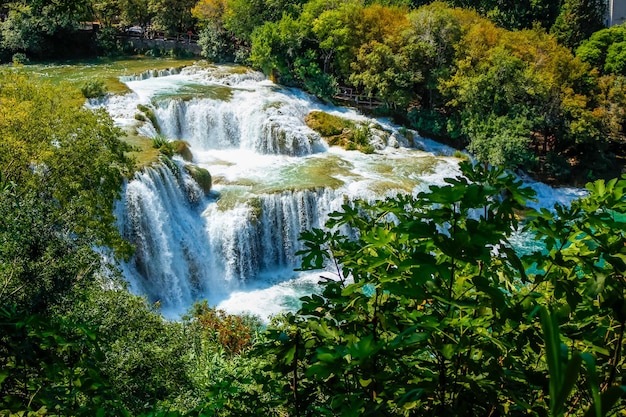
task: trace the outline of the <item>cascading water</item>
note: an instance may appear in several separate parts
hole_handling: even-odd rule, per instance
[[[194,300],[206,298],[212,304],[231,312],[251,311],[264,317],[295,306],[290,304],[304,293],[313,291],[317,275],[295,274],[300,261],[295,254],[301,248],[298,237],[302,231],[323,225],[329,213],[340,208],[345,202],[358,198],[371,200],[400,192],[417,192],[458,173],[458,160],[450,156],[450,149],[409,132],[400,133],[395,127],[381,120],[368,119],[353,110],[325,105],[297,90],[280,88],[258,73],[240,68],[224,66],[211,67],[193,66],[179,72],[124,80],[134,93],[112,97],[102,103],[119,125],[144,136],[154,137],[158,130],[169,139],[181,139],[187,142],[193,155],[192,163],[175,156],[172,161],[145,168],[129,182],[117,212],[121,231],[136,247],[136,254],[123,268],[132,290],[161,303],[165,315],[173,317],[185,312]],[[376,152],[369,155],[328,146],[317,134],[306,126],[304,119],[313,110],[323,111],[369,125]],[[208,194],[194,180],[189,164],[209,171],[213,179],[213,189]],[[138,115],[138,105],[150,107],[158,123],[158,127]]]

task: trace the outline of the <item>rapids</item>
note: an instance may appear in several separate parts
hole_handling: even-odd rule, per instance
[[[297,308],[299,296],[313,292],[319,275],[294,272],[300,263],[295,253],[302,248],[297,238],[302,231],[323,225],[329,213],[340,208],[347,201],[358,198],[371,200],[402,192],[417,192],[458,173],[458,159],[452,156],[453,150],[383,120],[369,119],[353,109],[327,105],[300,91],[275,85],[261,74],[242,67],[195,65],[179,71],[149,72],[121,79],[133,92],[122,96],[113,96],[92,105],[105,107],[117,124],[133,134],[152,138],[160,133],[170,140],[184,140],[189,144],[194,160],[186,161],[177,156],[171,163],[154,164],[139,171],[127,185],[116,212],[121,232],[136,246],[135,256],[121,267],[133,292],[146,295],[152,302],[159,302],[164,316],[174,318],[184,314],[195,300],[208,299],[209,303],[232,313],[249,312],[265,319],[282,311]],[[303,120],[314,109],[369,125],[375,152],[368,154],[328,146]],[[555,190],[536,183],[541,206],[551,207],[554,200],[566,203],[581,193],[578,189]],[[185,167],[190,164],[209,170],[213,180],[212,190],[207,194],[201,189]],[[139,105],[148,106],[158,122],[157,127],[147,118],[137,117]]]

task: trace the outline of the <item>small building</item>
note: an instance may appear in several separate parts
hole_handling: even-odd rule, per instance
[[[609,27],[622,24],[626,21],[626,0],[607,0],[607,11],[605,23],[606,26]]]

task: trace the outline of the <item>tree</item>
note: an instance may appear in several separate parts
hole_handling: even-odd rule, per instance
[[[44,36],[39,24],[34,16],[30,7],[19,5],[14,5],[9,14],[8,18],[0,24],[0,30],[2,35],[0,39],[2,40],[1,47],[11,52],[28,52],[34,54],[39,54],[43,52],[45,44]]]
[[[122,9],[120,5],[118,0],[101,0],[99,1],[94,1],[93,6],[94,16],[103,26],[108,27],[112,26],[122,13]]]
[[[133,162],[125,154],[130,148],[119,139],[120,133],[107,114],[101,111],[93,112],[82,107],[78,96],[71,96],[59,89],[28,80],[23,76],[5,72],[0,83],[0,135],[4,138],[0,143],[0,177],[4,185],[12,187],[16,191],[4,195],[3,232],[6,238],[2,247],[2,268],[5,281],[0,299],[18,301],[19,305],[39,311],[57,296],[61,298],[62,292],[53,291],[47,286],[66,285],[63,280],[77,280],[99,269],[99,262],[94,261],[94,244],[119,248],[122,254],[127,253],[129,247],[122,240],[116,227],[112,207],[120,192],[122,180],[133,168]],[[76,260],[85,258],[74,264],[61,253],[69,254],[76,252]],[[53,241],[60,244],[57,254]],[[32,234],[31,230],[40,230],[39,234]]]
[[[325,10],[316,17],[312,23],[312,30],[317,40],[325,58],[324,70],[333,72],[340,82],[344,83],[348,81],[352,72],[351,63],[355,61],[360,48],[370,42],[385,43],[395,36],[407,26],[406,9],[395,7],[387,7],[378,5],[366,6],[357,1],[352,1],[341,4],[337,8]]]
[[[200,0],[191,10],[193,17],[199,20],[203,24],[211,24],[215,27],[221,29],[223,28],[223,20],[225,12],[226,12],[227,4],[226,0]]]
[[[93,12],[91,5],[91,0],[79,0],[75,1],[63,0],[52,2],[46,2],[35,0],[24,0],[11,3],[8,8],[8,17],[1,23],[0,27],[2,42],[2,47],[12,52],[23,52],[38,57],[53,56],[57,55],[66,56],[79,51],[80,42],[76,37],[76,31],[80,22],[91,20]],[[58,43],[65,43],[63,48],[58,47]]]
[[[601,115],[605,129],[603,132],[614,144],[621,145],[624,141],[626,114],[626,76],[607,75],[599,78],[599,92],[596,96],[598,102],[598,106],[595,111]]]
[[[196,0],[148,0],[148,10],[153,16],[152,21],[153,25],[156,29],[164,31],[170,36],[179,33],[185,32],[193,26],[193,20],[191,10],[196,4]],[[142,11],[142,8],[137,9]]]
[[[144,28],[149,25],[156,14],[154,10],[151,6],[150,0],[119,0],[120,15],[119,13],[120,23],[127,25],[133,25],[138,24]],[[174,12],[183,15],[178,17],[179,21],[188,23],[189,16],[189,12],[184,9],[185,5],[183,4],[180,8],[163,10],[163,12]],[[191,2],[187,2],[186,7],[190,7]]]
[[[363,88],[366,94],[382,100],[392,107],[396,105],[404,107],[417,98],[414,92],[421,86],[423,79],[421,71],[413,69],[412,63],[417,61],[410,60],[409,56],[395,51],[388,45],[372,41],[361,47],[355,61],[352,66],[353,72],[350,77],[351,84]],[[410,54],[414,56],[427,55],[416,50],[422,45],[416,45]]]
[[[364,36],[355,58],[351,65],[350,82],[357,87],[362,87],[367,94],[382,100],[392,106],[398,105],[404,107],[416,98],[416,92],[424,78],[421,71],[421,66],[414,63],[421,63],[427,54],[427,48],[425,44],[407,45],[402,35],[409,27],[406,10],[395,8],[386,8],[379,6],[370,6],[363,10],[364,17],[362,21],[368,36]]]
[[[99,408],[121,416],[124,411],[97,364],[98,345],[91,329],[52,313],[75,304],[77,295],[98,277],[107,275],[109,271],[98,248],[115,250],[119,257],[129,253],[129,246],[123,242],[115,225],[112,205],[119,197],[123,180],[135,166],[125,154],[130,148],[120,140],[120,132],[106,113],[85,109],[77,91],[73,96],[70,89],[56,88],[11,72],[3,72],[0,78],[0,247],[0,313],[3,330],[0,334],[0,397],[8,410],[54,410],[60,414],[88,415]]]
[[[600,70],[602,73],[626,75],[626,57],[624,53],[626,42],[626,27],[622,26],[613,26],[613,27],[602,29],[592,34],[590,38],[584,41],[576,50],[576,55],[582,60],[589,63]]]
[[[604,17],[606,10],[606,2],[602,0],[564,0],[560,13],[551,29],[551,33],[564,45],[574,49],[591,36],[595,32],[603,28]]]
[[[469,138],[468,149],[476,155],[479,161],[499,165],[504,164],[508,166],[523,166],[533,162],[530,148],[531,130],[536,124],[533,108],[537,98],[533,95],[540,92],[538,81],[528,69],[528,64],[503,49],[494,48],[488,56],[488,60],[481,63],[476,74],[464,80],[457,91],[457,96],[462,104],[461,114],[464,132]]]
[[[280,20],[283,15],[291,15],[293,18],[299,14],[300,6],[306,2],[299,0],[229,0],[224,18],[224,24],[225,28],[232,32],[238,39],[244,42],[249,43],[256,28],[262,27],[265,22],[276,22]]]

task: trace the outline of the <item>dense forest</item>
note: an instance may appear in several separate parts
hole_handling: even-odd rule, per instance
[[[527,208],[534,195],[509,170],[522,167],[542,178],[569,181],[619,174],[623,154],[626,64],[626,27],[603,28],[604,4],[598,0],[438,2],[375,1],[177,0],[43,1],[0,2],[0,56],[16,65],[35,59],[132,53],[122,35],[130,25],[172,36],[193,31],[209,60],[244,63],[263,70],[278,82],[303,88],[324,100],[333,100],[341,88],[354,88],[383,105],[373,111],[473,153],[482,164],[461,163],[462,175],[416,195],[400,195],[377,202],[355,201],[333,214],[324,228],[303,233],[302,270],[323,270],[320,294],[305,297],[300,311],[281,315],[265,326],[255,317],[230,315],[198,302],[181,321],[167,321],[144,299],[129,293],[114,261],[131,256],[133,248],[119,236],[112,209],[135,165],[121,131],[104,111],[93,111],[82,106],[89,91],[50,84],[3,68],[0,78],[0,415],[153,416],[503,416],[623,415],[626,314],[626,177],[588,182],[587,196],[552,211]],[[542,243],[540,248],[520,253],[511,241],[512,232],[520,230]],[[83,29],[97,21],[97,29]]]

